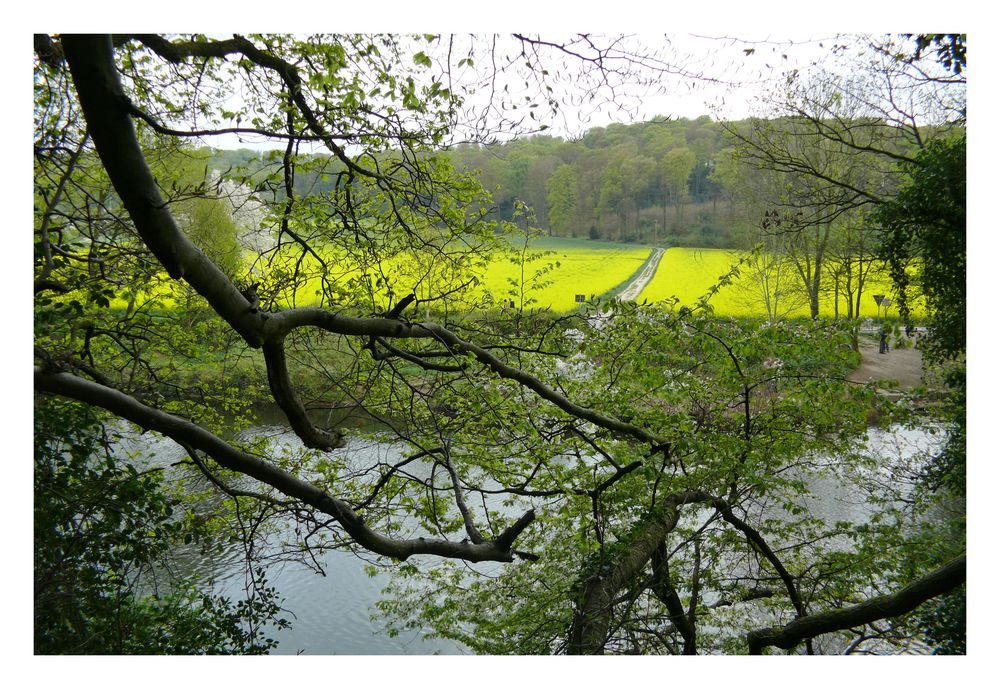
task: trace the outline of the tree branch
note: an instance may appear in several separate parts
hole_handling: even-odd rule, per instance
[[[675,528],[679,518],[679,506],[686,504],[704,501],[713,497],[701,491],[691,490],[667,496],[657,511],[628,543],[620,555],[612,562],[602,563],[601,568],[586,580],[570,631],[568,649],[570,654],[598,654],[603,652],[610,626],[613,603],[616,594],[636,578],[671,531]]]
[[[340,316],[318,308],[295,309],[277,314],[255,310],[229,277],[181,232],[163,200],[137,140],[130,116],[130,105],[123,92],[114,61],[111,37],[65,35],[62,43],[92,139],[111,180],[144,242],[174,279],[184,278],[251,347],[261,347],[266,342],[277,343],[295,327],[313,326],[344,335],[395,337],[430,337],[444,344],[457,353],[469,352],[498,375],[518,382],[570,414],[608,429],[657,446],[665,445],[665,439],[643,429],[577,405],[525,372],[506,365],[486,349],[465,341],[443,327],[433,324],[414,325],[386,318],[366,319]],[[319,438],[304,424],[293,403],[288,402],[286,411],[292,410],[291,421],[305,430],[305,438],[316,446],[332,443],[332,439]],[[262,63],[289,75],[290,66],[275,63],[275,58],[257,54]],[[245,38],[233,45],[249,50]],[[197,43],[197,51],[209,50],[208,44]],[[277,389],[282,390],[286,381],[279,376]]]
[[[477,544],[426,539],[395,539],[387,537],[369,528],[347,503],[259,458],[237,449],[203,428],[189,421],[147,406],[120,391],[65,373],[45,371],[37,366],[34,373],[35,391],[55,394],[105,409],[146,429],[156,431],[182,444],[210,455],[219,465],[252,477],[332,517],[361,546],[374,553],[401,560],[416,554],[427,554],[476,562],[483,561],[509,562],[513,560],[512,543],[534,519],[534,512],[530,511],[495,540]]]
[[[463,520],[469,539],[474,543],[483,543],[485,540],[475,525],[472,515],[463,497],[458,475],[453,465],[449,448],[445,446],[442,453],[444,465],[450,476],[453,485],[455,497],[455,501]]]
[[[139,144],[130,116],[130,104],[123,91],[114,60],[113,48],[110,36],[64,35],[61,42],[92,140],[111,181],[143,240],[173,279],[184,278],[251,346],[260,347],[260,323],[267,317],[262,312],[252,313],[247,301],[233,283],[178,227],[161,195]]]
[[[880,620],[905,614],[927,601],[950,591],[966,581],[966,556],[962,555],[937,570],[914,582],[893,594],[876,597],[856,606],[800,618],[785,626],[755,630],[748,635],[748,646],[750,655],[759,655],[767,646],[776,646],[783,649],[791,649],[804,640],[813,638],[822,634],[848,629]]]
[[[267,341],[261,349],[265,359],[268,381],[273,397],[286,416],[293,430],[307,447],[325,451],[344,446],[345,442],[341,433],[336,431],[331,432],[316,427],[308,417],[306,410],[296,394],[290,380],[283,340]]]
[[[570,633],[569,652],[576,654],[594,654],[603,652],[610,624],[615,595],[632,581],[652,558],[667,536],[677,525],[680,505],[696,503],[707,503],[713,506],[725,520],[740,530],[776,569],[784,582],[790,598],[800,618],[805,616],[805,610],[793,579],[761,535],[733,514],[731,507],[722,499],[700,490],[690,490],[666,496],[655,512],[642,526],[613,561],[602,563],[602,569],[586,581],[581,599],[576,611]],[[683,608],[677,611],[683,616]]]
[[[232,39],[202,42],[180,42],[174,43],[155,35],[141,34],[134,37],[167,61],[179,63],[188,57],[225,57],[236,52],[259,66],[277,73],[286,86],[289,95],[304,118],[309,128],[343,164],[358,174],[374,179],[383,179],[381,175],[358,165],[322,126],[306,99],[302,87],[302,78],[294,65],[260,49],[243,36],[235,35]]]
[[[692,618],[685,614],[683,606],[670,578],[668,559],[666,553],[665,544],[661,543],[652,555],[653,579],[650,588],[651,592],[666,606],[668,613],[668,618],[684,639],[683,655],[696,655],[696,629]]]

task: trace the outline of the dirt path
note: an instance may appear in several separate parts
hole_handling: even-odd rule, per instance
[[[648,264],[640,274],[632,283],[628,285],[618,297],[619,301],[632,301],[636,299],[652,278],[654,276],[664,252],[663,248],[655,248],[653,256]]]
[[[865,382],[886,380],[896,382],[905,390],[921,385],[922,375],[922,356],[919,350],[913,347],[905,349],[891,349],[887,354],[878,354],[878,343],[867,338],[861,338],[861,351],[862,359],[860,367],[849,376],[849,380],[857,382]]]

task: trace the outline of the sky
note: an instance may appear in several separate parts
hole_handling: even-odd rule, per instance
[[[656,83],[643,86],[622,84],[612,101],[607,89],[590,91],[591,78],[580,60],[569,58],[554,49],[543,50],[541,56],[550,61],[543,65],[550,73],[548,80],[561,104],[558,113],[547,112],[544,107],[535,110],[548,135],[574,139],[594,127],[603,127],[616,122],[646,121],[654,117],[691,118],[708,115],[715,119],[737,119],[749,116],[762,85],[791,69],[806,69],[810,62],[827,59],[835,37],[823,33],[794,31],[776,35],[761,31],[737,36],[721,33],[634,34],[625,39],[627,48],[638,54],[654,52],[662,56],[658,64],[667,67],[656,75]],[[467,34],[457,33],[451,38],[447,34],[429,47],[421,45],[439,64],[449,59],[453,67],[471,44],[480,51],[489,46],[489,38],[482,34],[472,41]],[[282,148],[284,144],[253,136],[228,134],[205,139],[206,144],[219,148],[249,148],[255,150]],[[461,74],[458,83],[470,86],[494,72],[488,65],[491,57],[484,52],[476,55],[477,70]],[[468,106],[478,110],[488,105],[491,97],[488,88],[478,88],[464,96]],[[538,103],[537,92],[525,91],[522,76],[508,73],[506,83],[513,93],[524,93]],[[574,39],[573,35],[560,30],[552,33],[539,32],[540,38],[557,43]],[[520,43],[508,39],[495,53],[501,56],[520,49]],[[522,107],[519,114],[526,118],[528,110]]]

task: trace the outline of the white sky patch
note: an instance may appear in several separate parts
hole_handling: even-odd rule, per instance
[[[582,135],[589,129],[616,123],[642,122],[656,117],[692,119],[709,114],[714,120],[747,118],[763,84],[779,79],[784,72],[826,60],[836,39],[832,36],[799,34],[777,35],[631,34],[609,52],[607,80],[588,58],[595,54],[578,34],[524,34],[541,41],[532,54],[532,46],[507,36],[444,34],[433,43],[418,45],[434,59],[434,68],[424,76],[441,76],[449,63],[450,86],[465,102],[465,111],[458,119],[458,139],[475,139],[475,135],[464,125],[474,121],[501,140],[538,131],[568,139]],[[247,148],[258,150],[283,147],[257,136],[226,134],[205,141],[216,148]],[[604,48],[611,39],[595,33],[592,41]],[[457,66],[465,56],[473,57],[473,66]],[[547,107],[546,94],[558,102],[558,109]],[[622,65],[631,71],[625,78],[616,73]],[[532,66],[528,67],[519,54],[525,49]]]

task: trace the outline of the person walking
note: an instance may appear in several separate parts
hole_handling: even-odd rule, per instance
[[[887,327],[883,324],[880,335],[880,345],[879,353],[881,354],[888,353],[889,349],[887,338]]]

